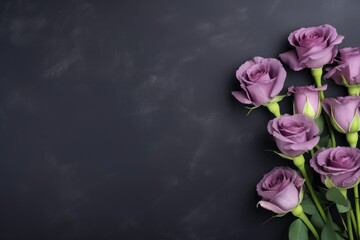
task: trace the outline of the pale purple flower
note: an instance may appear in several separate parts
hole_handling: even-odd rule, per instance
[[[360,150],[356,148],[346,147],[336,147],[327,149],[323,148],[316,152],[313,157],[310,161],[310,165],[315,171],[321,175],[321,178],[324,183],[327,176],[332,184],[337,187],[342,188],[351,188],[357,183],[360,178]]]
[[[236,72],[236,76],[239,81],[242,91],[233,91],[232,93],[235,98],[239,101],[244,104],[251,104],[256,106],[268,104],[272,100],[279,94],[283,87],[285,80],[286,76],[286,72],[283,67],[279,60],[272,58],[255,57],[251,60],[247,61],[239,67],[239,68]]]
[[[277,118],[270,120],[267,126],[268,132],[273,136],[280,151],[284,154],[291,157],[295,157],[300,155],[313,148],[319,141],[319,129],[314,120],[307,116],[303,114],[297,114],[293,115],[283,115]]]
[[[319,96],[319,91],[324,90],[326,90],[327,86],[326,85],[318,88],[312,85],[310,86],[292,86],[288,88],[288,95],[292,94],[294,99],[294,112],[297,113],[302,113],[307,115],[312,118],[317,118],[321,113],[321,104]]]
[[[337,45],[341,43],[344,37],[338,34],[335,28],[327,24],[315,27],[301,28],[293,32],[289,35],[288,40],[291,45],[296,49],[280,54],[280,59],[285,63],[293,70],[298,71],[304,68],[319,68],[327,64],[332,62],[338,51]]]
[[[280,214],[284,214],[292,210],[301,203],[303,194],[303,187],[305,179],[301,178],[298,172],[288,167],[276,167],[269,172],[264,175],[261,181],[257,184],[256,189],[259,196],[262,197],[262,200],[258,202],[258,205],[275,213]]]
[[[328,73],[324,75],[325,78],[329,78],[333,80],[340,85],[344,85],[344,81],[348,85],[360,85],[360,48],[344,48],[339,50],[339,56],[335,60],[337,66],[327,68]]]
[[[324,99],[322,103],[323,108],[327,114],[331,119],[332,124],[336,130],[343,133],[355,132],[360,131],[358,121],[354,121],[354,119],[359,118],[360,96],[345,96],[347,97],[328,98]]]

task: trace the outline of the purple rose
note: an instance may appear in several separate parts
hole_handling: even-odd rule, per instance
[[[303,114],[296,114],[294,115],[283,115],[277,118],[270,120],[267,127],[268,131],[275,139],[277,145],[280,151],[284,154],[291,157],[295,157],[300,155],[307,151],[312,149],[319,141],[319,129],[314,120]]]
[[[336,130],[342,133],[356,132],[360,130],[359,112],[360,102],[360,96],[345,96],[347,97],[328,98],[324,99],[322,104],[323,108],[327,114],[331,119],[331,123]]]
[[[289,35],[288,40],[291,45],[295,47],[295,50],[293,50],[280,54],[279,58],[284,62],[293,70],[298,71],[304,68],[310,68],[312,69],[319,68],[327,64],[332,62],[338,51],[337,45],[341,43],[344,37],[340,35],[338,35],[336,29],[330,25],[326,24],[317,27],[301,28],[293,32]]]
[[[240,85],[243,91],[233,91],[232,93],[235,98],[239,101],[244,104],[252,104],[256,106],[260,105],[264,105],[268,103],[276,97],[282,89],[285,81],[286,76],[286,72],[283,67],[279,60],[272,58],[255,57],[251,60],[247,61],[239,67],[239,68],[236,72],[236,76],[240,83]]]
[[[323,76],[326,78],[330,78],[340,85],[344,85],[344,80],[347,85],[360,85],[360,48],[344,48],[339,50],[339,55],[337,60],[335,58],[336,66],[331,68],[332,67],[325,69],[329,72]]]
[[[326,176],[334,186],[342,188],[352,188],[358,181],[360,177],[360,150],[356,148],[346,147],[336,147],[327,149],[323,148],[316,152],[313,157],[310,161],[310,165],[315,171],[321,175],[321,180],[325,183]]]
[[[312,118],[318,118],[321,113],[321,102],[319,96],[319,91],[322,90],[326,90],[327,86],[326,85],[319,88],[317,88],[314,86],[295,86],[297,87],[292,86],[288,88],[288,94],[292,94],[294,99],[294,112],[297,113],[302,113]]]
[[[261,181],[257,184],[256,189],[259,196],[263,198],[257,204],[264,208],[272,211],[278,214],[284,214],[292,210],[301,203],[303,195],[303,191],[304,179],[302,179],[296,171],[288,167],[276,167],[269,172],[265,174]]]

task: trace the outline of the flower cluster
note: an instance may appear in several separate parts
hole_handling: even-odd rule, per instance
[[[272,135],[278,149],[277,154],[283,158],[293,162],[293,168],[288,167],[276,167],[266,174],[256,186],[256,191],[261,198],[258,205],[275,213],[280,216],[291,212],[297,219],[289,226],[289,239],[308,239],[307,234],[309,229],[315,239],[360,239],[360,207],[358,185],[360,181],[360,151],[357,147],[358,135],[360,128],[360,48],[338,48],[344,37],[338,34],[333,26],[327,24],[319,26],[299,29],[291,33],[287,39],[293,48],[289,51],[279,55],[280,60],[292,70],[297,71],[309,69],[315,81],[307,86],[292,86],[287,89],[287,93],[280,95],[287,75],[284,67],[278,59],[272,58],[255,57],[241,65],[236,73],[241,89],[231,93],[239,102],[256,107],[265,106],[276,116],[267,123],[268,134]],[[324,92],[328,89],[328,85],[322,85],[323,78],[332,80],[338,85],[342,85],[348,89],[348,96],[341,96],[333,98],[325,98]],[[293,102],[293,114],[281,114],[279,103],[287,96],[292,96]],[[349,146],[338,146],[336,140],[344,136]],[[354,193],[348,196],[349,190]],[[323,76],[323,68],[326,72]],[[336,217],[331,216],[336,213]]]

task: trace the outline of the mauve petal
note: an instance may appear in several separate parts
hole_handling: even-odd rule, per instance
[[[242,81],[242,79],[244,75],[245,73],[246,75],[246,70],[252,66],[256,64],[255,63],[254,60],[249,60],[247,61],[240,66],[239,68],[236,72],[236,76],[239,81]]]
[[[314,53],[309,54],[309,56],[308,57],[313,60],[320,60],[328,57],[329,54],[331,58],[332,56],[332,52],[335,47],[336,46],[332,46],[330,47],[324,48],[320,48],[319,50],[312,52]]]
[[[305,48],[297,47],[296,50],[297,55],[299,59],[300,64],[310,58],[314,55],[321,54],[324,52],[322,51],[330,51],[326,49],[328,48],[326,44],[326,43],[322,42],[324,43],[318,44],[310,48]]]
[[[254,63],[256,64],[260,64],[265,58],[259,56],[255,56],[253,59]]]
[[[358,171],[352,173],[349,177],[344,180],[343,185],[344,186],[353,187],[354,184],[359,181],[360,177],[360,169],[356,170]]]
[[[246,70],[246,74],[249,80],[249,83],[253,83],[253,84],[265,82],[269,82],[270,78],[270,77],[265,66],[262,64],[257,64],[252,66]]]
[[[280,92],[283,88],[287,74],[285,70],[282,66],[279,69],[278,75],[276,81],[274,83],[273,88],[270,94],[270,98],[275,98]],[[280,61],[279,64],[281,64]]]
[[[310,161],[310,166],[317,172],[321,174],[325,173],[323,172],[321,167],[318,164],[317,160],[317,156],[315,153],[314,156],[310,159],[309,163]]]
[[[334,45],[340,44],[343,40],[344,38],[344,36],[340,35],[339,34],[333,42]]]
[[[343,130],[348,131],[348,130],[353,119],[357,111],[360,104],[360,98],[359,96],[359,100],[344,102],[332,106],[333,114],[336,121]]]
[[[299,204],[299,189],[296,188],[294,184],[289,184],[270,201],[272,203],[282,209],[286,211],[290,211]]]
[[[262,189],[261,194],[257,194],[261,197],[262,197],[262,200],[268,201],[274,197],[278,192],[279,191],[273,190],[263,190]]]
[[[300,65],[298,58],[295,51],[293,50],[290,51],[286,52],[279,55],[280,59],[292,69],[292,70],[297,71],[301,70],[305,67],[301,66]]]
[[[258,202],[258,206],[259,205],[264,208],[278,214],[283,214],[288,212],[290,211],[286,211],[271,203],[266,201],[261,200],[261,201]]]
[[[284,135],[285,136],[289,139],[293,141],[295,144],[300,143],[306,142],[307,140],[307,136],[306,132],[307,130],[308,129],[304,128],[303,127],[302,132],[300,132],[295,134],[289,135],[288,136]]]
[[[331,107],[332,103],[336,100],[335,99],[331,98],[325,98],[322,102],[322,106],[328,116],[331,117]]]
[[[353,186],[357,181],[359,178],[359,172],[354,178],[354,176],[356,172],[346,172],[346,173],[339,175],[331,175],[330,178],[331,181],[335,186],[345,188],[349,188]]]
[[[264,83],[248,86],[247,89],[248,92],[251,97],[254,104],[259,105],[265,104],[269,102],[271,100],[270,95],[271,90],[273,86],[273,82],[268,82],[270,83]]]
[[[313,69],[322,67],[327,64],[331,63],[333,59],[333,55],[334,55],[332,51],[328,52],[325,52],[322,58],[319,58],[313,59],[312,56],[311,56],[305,60],[304,60],[299,63],[302,64],[309,68]]]
[[[275,139],[276,144],[278,148],[281,152],[287,156],[291,157],[295,157],[299,155],[304,153],[306,151],[299,150],[301,151],[298,151],[292,150],[290,146],[293,144],[285,142],[284,141],[280,141],[277,139]]]
[[[275,118],[276,119],[272,119],[268,122],[267,127],[268,133],[272,135],[274,131],[273,125],[277,125],[273,123],[275,122],[274,121],[277,119]]]
[[[351,82],[355,85],[356,85],[360,84],[360,75],[357,75],[359,76],[355,76],[353,79],[353,82]]]
[[[240,102],[244,104],[252,104],[252,100],[251,102],[246,96],[244,92],[237,91],[233,91],[231,92],[234,97]]]
[[[305,152],[312,149],[313,148],[317,145],[320,139],[320,137],[318,136],[314,138],[307,141],[308,142],[298,143],[290,145],[290,148],[295,151],[303,151]]]
[[[341,68],[342,70],[343,66],[337,66],[332,68],[328,68],[325,70],[329,71],[324,75],[324,78],[330,79],[334,80],[336,84],[341,85],[343,85],[342,73]]]
[[[333,176],[341,175],[345,173],[345,172],[354,171],[359,167],[357,167],[355,166],[351,168],[336,168],[336,166],[332,166],[326,165],[327,166],[323,166],[322,169],[325,173],[329,175],[330,173]],[[328,164],[330,164],[329,162]]]
[[[345,75],[348,79],[349,80],[354,77],[360,74],[360,54],[354,55],[356,54],[341,58],[342,63],[346,64],[346,66],[344,69],[344,73]]]
[[[283,136],[283,135],[276,131],[275,130],[272,134],[275,139],[276,140],[277,140],[284,143],[296,143],[293,140],[287,137]]]

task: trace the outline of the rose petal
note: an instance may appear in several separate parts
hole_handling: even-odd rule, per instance
[[[298,60],[298,58],[295,51],[293,50],[286,52],[279,55],[280,59],[292,69],[292,70],[297,71],[301,70],[305,67],[300,66],[300,64]]]

